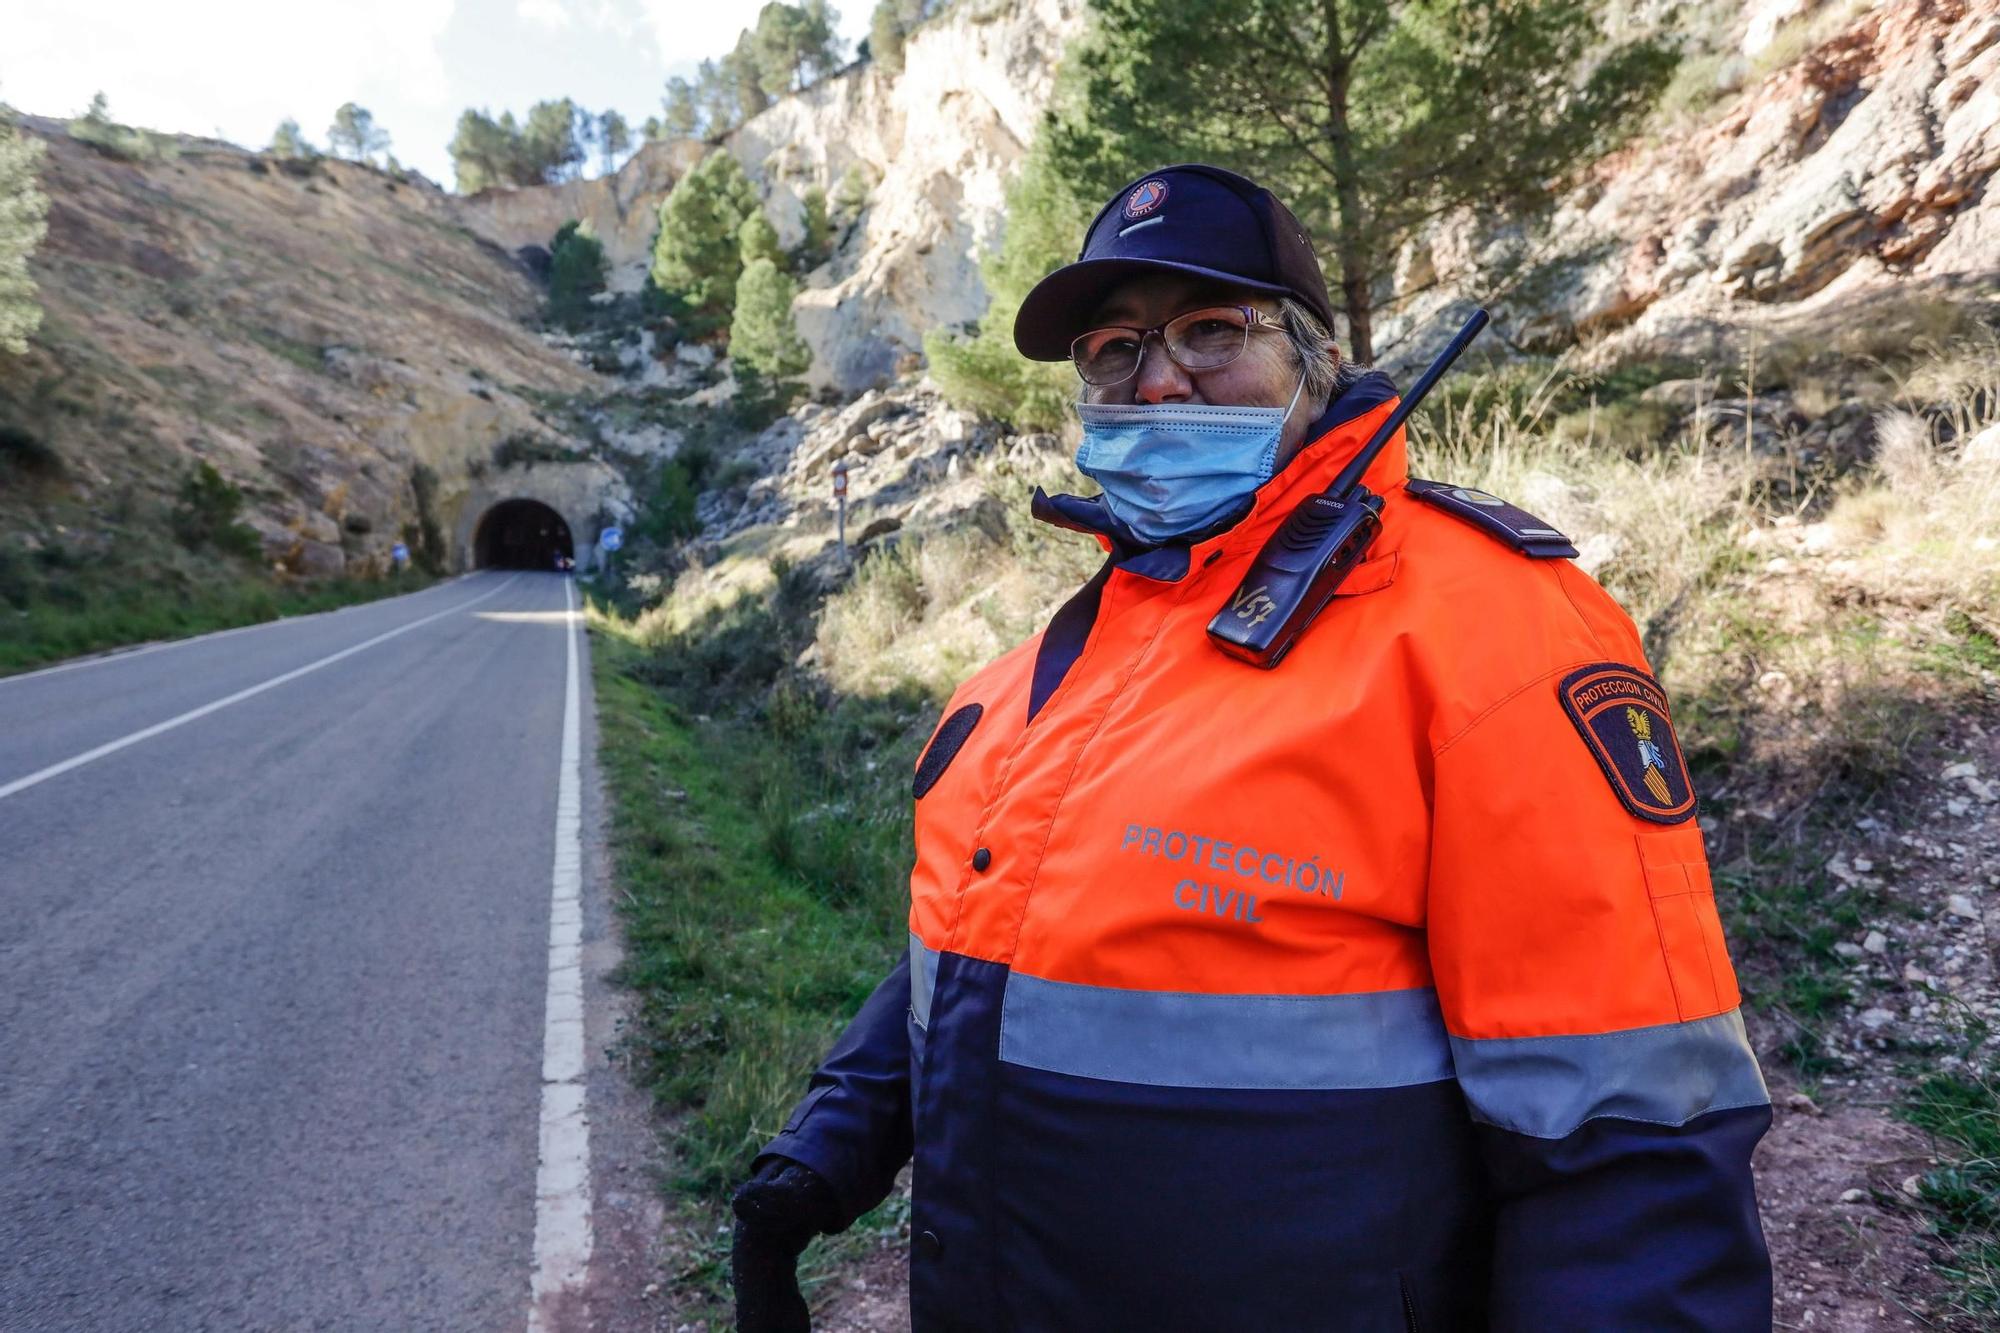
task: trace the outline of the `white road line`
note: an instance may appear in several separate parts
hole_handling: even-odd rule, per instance
[[[88,657],[30,671],[0,676],[0,687],[22,681],[113,663],[122,663],[160,651],[275,627],[382,605],[449,586],[473,575],[466,574],[411,592],[364,602],[354,603],[297,616],[281,616],[274,619],[186,637],[164,640],[129,648],[108,650]]]
[[[487,600],[509,586],[516,575],[483,594],[368,639],[310,663],[92,749],[0,786],[0,800],[74,769],[174,729],[320,669],[427,624]]]
[[[574,594],[565,582],[567,664],[554,849],[539,1139],[536,1218],[528,1327],[531,1333],[554,1330],[562,1296],[580,1290],[587,1275],[592,1243],[588,1123],[585,1104],[585,1049],[581,957],[580,691]]]

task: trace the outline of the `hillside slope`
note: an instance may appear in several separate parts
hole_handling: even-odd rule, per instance
[[[260,533],[265,557],[301,574],[377,571],[424,506],[449,549],[435,554],[448,567],[461,562],[468,498],[504,440],[528,441],[547,454],[570,446],[537,401],[587,390],[597,378],[539,340],[527,324],[542,299],[533,279],[506,254],[458,225],[447,195],[364,166],[321,160],[304,172],[226,145],[170,138],[154,160],[125,160],[76,141],[51,122],[27,122],[50,145],[41,179],[51,202],[48,236],[33,262],[47,318],[27,357],[0,359],[0,422],[38,442],[34,475],[0,490],[0,528],[37,547],[59,541],[85,557],[99,555],[112,516],[161,507],[195,462],[204,461],[246,492],[245,520]],[[425,507],[412,481],[429,468]]]

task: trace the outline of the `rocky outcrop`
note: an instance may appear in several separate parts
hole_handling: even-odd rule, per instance
[[[867,188],[867,202],[847,225],[830,260],[805,278],[795,310],[799,331],[814,355],[807,381],[813,389],[852,395],[915,367],[926,329],[964,325],[982,316],[987,298],[977,265],[981,253],[998,245],[1004,220],[1004,192],[1050,97],[1063,46],[1083,25],[1083,0],[969,0],[920,28],[908,41],[900,75],[864,61],[768,108],[723,140],[757,185],[785,246],[796,245],[803,235],[803,196],[816,186],[833,198],[851,173]],[[646,146],[612,178],[484,192],[454,204],[464,225],[509,250],[546,243],[569,219],[587,220],[606,247],[613,291],[635,291],[644,283],[660,205],[682,175],[709,148],[687,140]]]
[[[987,298],[978,270],[979,254],[999,244],[1005,191],[1050,96],[1063,45],[1082,28],[1082,0],[972,0],[918,30],[907,45],[903,72],[894,78],[868,63],[775,105],[731,136],[727,145],[764,189],[769,210],[788,243],[799,236],[800,196],[814,184],[832,193],[851,169],[870,183],[868,207],[832,262],[810,278],[794,309],[800,332],[814,353],[811,383],[850,393],[884,382],[912,364],[927,329],[965,324],[983,314]]]
[[[1599,163],[1532,248],[1546,257],[1542,278],[1510,299],[1513,328],[1531,346],[1550,347],[1612,334],[1604,350],[1672,350],[1699,344],[1721,325],[1811,317],[1880,289],[1915,283],[1952,287],[2000,273],[2000,196],[1989,188],[2000,163],[2000,10],[1970,0],[1896,0],[1860,11],[1848,26],[1744,91],[1715,122],[1622,151]],[[1441,226],[1402,262],[1438,278],[1443,292],[1474,293],[1512,237],[1497,242],[1470,218]],[[1840,11],[1813,0],[1767,0],[1746,6],[1743,51],[1759,55],[1789,24]],[[1443,301],[1434,296],[1383,322],[1389,342],[1435,314]]]
[[[752,479],[737,486],[708,492],[701,497],[697,515],[711,541],[762,524],[796,525],[801,516],[827,517],[833,510],[833,474],[837,465],[846,471],[850,540],[856,544],[898,530],[904,523],[951,512],[977,502],[984,492],[964,470],[969,461],[1000,448],[1036,453],[1055,446],[1050,437],[1006,437],[994,423],[949,406],[927,378],[909,378],[888,389],[870,389],[841,407],[807,403],[740,447],[733,456]]]
[[[558,229],[571,220],[584,222],[602,244],[611,267],[610,284],[613,291],[636,291],[643,284],[657,230],[659,204],[688,169],[710,149],[704,144],[689,140],[647,142],[613,175],[544,186],[495,188],[453,200],[454,214],[467,228],[512,252],[531,246],[547,247]]]

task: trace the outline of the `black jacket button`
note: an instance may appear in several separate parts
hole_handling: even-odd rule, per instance
[[[983,872],[989,867],[992,857],[989,849],[985,847],[980,847],[972,855],[971,863],[975,871]]]

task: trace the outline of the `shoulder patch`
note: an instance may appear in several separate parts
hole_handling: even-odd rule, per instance
[[[1536,559],[1573,558],[1579,554],[1569,538],[1532,514],[1485,492],[1448,483],[1412,478],[1407,483],[1408,494],[1485,530],[1523,554]]]
[[[958,709],[943,721],[919,761],[913,781],[913,799],[922,799],[942,776],[982,717],[983,705],[973,702]]]
[[[1683,756],[1670,721],[1665,696],[1650,674],[1619,663],[1594,663],[1565,675],[1559,686],[1560,701],[1621,802],[1635,816],[1659,824],[1678,824],[1694,816],[1696,803]]]

